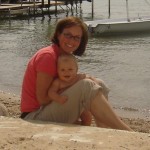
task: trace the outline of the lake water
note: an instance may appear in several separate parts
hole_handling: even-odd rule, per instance
[[[103,79],[107,84],[111,90],[109,96],[109,100],[119,113],[125,116],[144,118],[149,119],[150,115],[150,45],[150,34],[139,34],[130,36],[104,37],[90,37],[85,55],[81,58],[79,58],[80,71]],[[56,23],[59,18],[63,18],[67,14],[63,13],[56,18],[53,15],[51,20],[46,16],[44,20],[40,17],[23,20],[21,19],[14,19],[9,22],[8,20],[0,20],[0,86],[0,90],[16,94],[20,94],[23,76],[26,65],[30,57],[40,48],[50,44],[49,38],[54,29]],[[136,17],[149,16],[150,12],[150,0],[129,0],[128,4],[129,6],[129,17]],[[111,0],[111,18],[126,18],[126,0]],[[108,0],[94,0],[94,19],[103,19],[108,17]],[[87,2],[83,2],[82,7],[82,13],[76,14],[84,20],[91,20],[91,3]]]

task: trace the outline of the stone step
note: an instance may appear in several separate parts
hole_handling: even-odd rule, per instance
[[[132,132],[117,130],[100,128],[96,127],[90,127],[74,125],[66,124],[61,124],[49,122],[35,121],[27,121],[17,118],[13,118],[0,116],[0,149],[25,150],[23,149],[30,150],[86,150],[150,150],[150,134],[146,133]]]

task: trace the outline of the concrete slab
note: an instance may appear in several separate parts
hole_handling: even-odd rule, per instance
[[[48,122],[36,121],[25,121],[18,118],[17,119],[13,118],[4,117],[0,117],[0,149],[27,150],[61,150],[98,150],[102,149],[103,150],[150,150],[150,134],[145,133],[133,132],[123,131],[119,130],[105,129],[94,127],[89,127],[73,125],[65,124],[60,124]]]

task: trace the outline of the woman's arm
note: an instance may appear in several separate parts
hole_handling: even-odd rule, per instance
[[[47,74],[42,72],[38,72],[37,74],[36,85],[36,95],[38,100],[41,105],[45,105],[51,102],[51,100],[48,95],[48,90],[51,84],[52,84],[53,78],[53,77]]]

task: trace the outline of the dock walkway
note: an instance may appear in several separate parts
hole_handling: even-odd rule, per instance
[[[29,2],[23,1],[19,2],[21,3],[9,4],[4,4],[0,3],[0,18],[3,17],[8,17],[10,18],[17,15],[25,15],[25,14],[30,16],[34,16],[39,14],[43,16],[44,16],[45,13],[49,15],[49,18],[50,16],[52,11],[54,12],[57,17],[58,9],[59,6],[60,8],[60,9],[64,11],[65,10],[61,7],[65,5],[68,7],[72,12],[72,7],[75,3],[77,10],[77,4],[82,3],[82,0],[75,0],[69,1],[72,3],[69,3],[65,0],[56,1],[58,0],[53,1],[47,0],[48,1],[41,0],[43,1],[36,1],[34,0],[33,2],[27,1]],[[50,10],[51,7],[54,7],[54,9]],[[70,8],[67,6],[70,4],[71,7]],[[75,1],[74,2],[74,3],[71,2]]]

